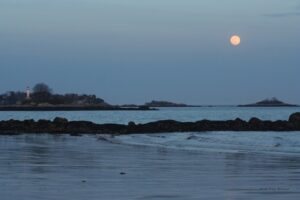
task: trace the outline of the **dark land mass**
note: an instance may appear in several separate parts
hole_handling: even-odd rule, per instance
[[[145,106],[154,107],[187,107],[188,105],[181,103],[175,103],[167,101],[156,101],[154,100],[150,102],[144,104]]]
[[[31,120],[17,121],[19,120],[0,121],[0,134],[4,135],[9,135],[30,133],[69,134],[73,135],[88,134],[132,134],[155,133],[187,132],[221,131],[300,131],[300,113],[294,113],[289,118],[289,120],[285,121],[280,120],[276,121],[264,121],[257,118],[253,118],[248,121],[245,121],[238,118],[234,120],[220,121],[203,120],[195,122],[180,122],[172,120],[165,120],[147,123],[145,124],[136,124],[133,122],[129,122],[128,125],[116,124],[97,124],[87,121],[69,121],[64,118],[56,118],[52,121],[46,120],[41,120],[37,121]]]
[[[33,106],[26,106],[28,105],[22,106],[18,105],[15,105],[11,106],[0,106],[0,111],[148,111],[157,110],[157,109],[144,106],[135,107],[131,107],[111,106],[106,106],[98,105],[100,106],[94,105],[53,105]]]
[[[43,83],[39,83],[34,86],[33,91],[29,91],[28,88],[26,92],[14,91],[7,92],[1,95],[0,96],[0,111],[72,111],[95,110],[118,110],[122,111],[139,110],[145,111],[150,110],[156,110],[150,108],[147,106],[135,106],[135,105],[128,107],[129,106],[123,107],[124,106],[111,105],[95,95],[79,94],[72,93],[62,94],[54,94],[49,86]]]
[[[275,98],[271,98],[273,99],[266,99],[262,101],[257,102],[252,104],[240,105],[238,106],[241,107],[298,107],[298,105],[289,104],[281,101]]]
[[[150,102],[144,104],[144,106],[153,107],[200,107],[202,106],[189,105],[181,103],[176,103],[168,101],[156,101],[154,100]]]

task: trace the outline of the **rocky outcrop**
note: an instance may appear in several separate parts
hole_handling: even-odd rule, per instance
[[[290,114],[289,120],[290,124],[293,124],[291,125],[297,129],[300,129],[300,112],[296,112],[298,113],[295,113],[291,115]]]
[[[157,101],[153,100],[153,101],[146,103],[145,102],[145,106],[152,107],[188,107],[188,105],[181,103],[177,103],[166,101]]]
[[[85,134],[131,134],[154,133],[183,132],[193,132],[216,131],[300,131],[300,113],[295,113],[290,116],[288,121],[284,121],[280,120],[276,121],[261,120],[257,118],[251,118],[248,122],[238,118],[234,120],[220,121],[203,120],[195,122],[180,122],[172,120],[164,120],[142,124],[137,124],[133,122],[129,122],[128,125],[116,124],[97,124],[87,121],[68,121],[68,119],[56,117],[53,121],[47,120],[40,120],[36,121],[32,120],[26,120],[22,121],[16,120],[0,121],[0,134],[36,133],[66,134],[76,135]]]
[[[270,99],[266,99],[252,104],[240,105],[237,107],[298,107],[298,105],[290,104],[283,102],[279,100],[274,97]]]
[[[291,115],[290,114],[289,121],[289,122],[296,123],[300,123],[300,112],[296,112],[298,113],[295,113]]]

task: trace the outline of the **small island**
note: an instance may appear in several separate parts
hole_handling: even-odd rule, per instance
[[[43,83],[38,83],[33,87],[32,92],[28,87],[25,92],[15,91],[6,92],[0,96],[0,111],[70,111],[93,110],[156,110],[145,106],[138,106],[126,107],[114,105],[111,105],[95,95],[91,95],[83,94],[81,95],[72,93],[64,94],[55,94],[49,86]]]
[[[283,102],[274,97],[270,99],[266,99],[252,104],[238,105],[238,107],[298,107],[298,105],[290,104]]]
[[[155,108],[156,107],[201,107],[203,106],[195,105],[189,105],[182,103],[176,103],[168,101],[161,101],[153,100],[150,102],[148,102],[143,105],[143,106]]]
[[[159,101],[153,100],[153,101],[145,103],[144,106],[153,107],[188,107],[188,105],[181,103],[176,103],[168,101]]]
[[[152,109],[159,108],[166,108],[187,107],[201,107],[203,106],[193,105],[189,105],[182,103],[176,103],[169,101],[162,101],[152,100],[151,102],[147,102],[142,105],[130,104],[120,105],[123,107],[137,107],[144,108],[142,107],[150,108],[154,108]]]

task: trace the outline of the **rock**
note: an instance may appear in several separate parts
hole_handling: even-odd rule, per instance
[[[70,136],[79,137],[83,136],[82,135],[78,133],[70,133]]]
[[[198,137],[193,135],[191,136],[190,136],[186,139],[189,140],[196,140],[197,138]]]
[[[129,122],[128,125],[118,124],[97,124],[87,121],[68,121],[67,119],[58,117],[52,121],[46,120],[40,120],[36,122],[33,120],[23,120],[25,121],[14,120],[0,121],[0,135],[6,134],[27,133],[31,133],[70,134],[74,136],[80,136],[80,134],[111,134],[118,135],[116,134],[160,133],[183,132],[192,132],[215,131],[300,131],[300,111],[299,113],[295,113],[290,116],[289,121],[285,120],[269,121],[271,120],[261,120],[257,118],[252,118],[247,122],[238,118],[234,120],[220,121],[215,121],[205,120],[194,122],[180,122],[172,120],[162,120],[154,122],[150,122],[145,124],[136,124],[133,122]],[[194,139],[192,136],[186,139]]]
[[[262,121],[259,119],[254,117],[249,120],[249,124],[253,125],[257,125],[261,124]]]
[[[262,121],[259,119],[254,117],[250,119],[249,122],[250,128],[257,129],[259,129],[262,125]]]
[[[272,130],[279,131],[284,131],[289,130],[288,125],[289,124],[285,122],[287,121],[278,120],[274,122],[272,122]]]
[[[31,124],[35,122],[33,119],[30,119],[22,121],[27,124]]]
[[[128,124],[129,128],[131,126],[135,126],[136,124],[134,122],[130,121]]]
[[[126,175],[126,173],[124,172],[120,172],[120,175]]]
[[[69,121],[65,118],[57,117],[53,120],[53,123],[60,124],[67,124],[68,122]]]
[[[295,113],[291,114],[289,118],[289,122],[293,123],[300,124],[300,112]]]
[[[282,145],[279,143],[277,143],[273,146],[276,147],[280,147]]]
[[[41,124],[46,123],[50,123],[52,121],[48,120],[41,119],[37,121],[39,122],[37,123],[43,123]]]
[[[234,129],[237,130],[244,130],[246,127],[246,122],[243,120],[239,118],[237,118],[232,122],[230,123],[232,123],[232,127],[236,128]],[[228,128],[229,121],[226,123],[226,120],[225,123],[226,124],[228,124],[224,126],[226,127],[227,130]]]

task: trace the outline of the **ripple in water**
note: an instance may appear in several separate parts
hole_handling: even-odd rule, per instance
[[[114,138],[106,136],[105,139],[114,143],[118,143],[136,145],[141,145],[165,148],[172,148],[186,150],[225,152],[248,153],[269,153],[296,154],[300,153],[300,132],[206,132],[204,133],[177,133],[155,134],[144,134],[124,135],[113,137]]]

